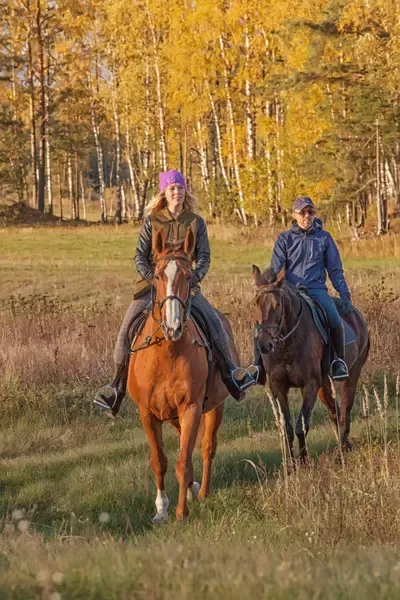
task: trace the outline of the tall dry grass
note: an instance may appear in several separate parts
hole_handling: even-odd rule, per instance
[[[0,414],[11,416],[14,410],[19,414],[23,406],[38,402],[42,405],[69,394],[72,403],[74,395],[81,401],[92,394],[96,387],[110,379],[113,367],[112,355],[115,339],[123,314],[123,308],[118,301],[102,303],[101,298],[78,305],[56,298],[37,296],[26,299],[12,299],[4,304],[0,317],[0,368],[2,375],[3,400],[0,406]],[[393,300],[390,289],[379,287],[371,290],[355,289],[354,302],[367,318],[371,337],[371,348],[369,360],[364,369],[360,383],[382,385],[382,373],[390,375],[398,371],[396,357],[400,355],[400,314],[398,310],[398,302]],[[232,324],[242,363],[250,362],[253,355],[253,310],[254,290],[251,280],[235,279],[228,281],[213,278],[204,285],[204,292],[213,304],[226,313]]]

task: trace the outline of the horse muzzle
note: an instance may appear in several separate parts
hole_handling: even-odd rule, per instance
[[[262,354],[269,354],[273,353],[274,349],[274,343],[270,340],[265,340],[261,339],[259,339],[259,348]]]
[[[177,341],[182,337],[183,329],[182,323],[178,322],[173,324],[172,326],[167,326],[163,321],[162,326],[163,332],[166,339],[170,341]]]

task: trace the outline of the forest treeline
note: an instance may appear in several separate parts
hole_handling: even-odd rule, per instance
[[[158,171],[179,168],[211,214],[236,214],[241,222],[286,220],[286,212],[296,195],[304,192],[315,198],[328,214],[333,211],[355,227],[362,225],[367,214],[375,215],[377,233],[388,231],[390,215],[400,211],[399,135],[400,45],[400,2],[396,0],[201,0],[21,0],[0,0],[1,22],[0,37],[0,182],[3,192],[42,211],[52,212],[55,207],[74,218],[85,218],[88,198],[98,198],[99,218],[105,221],[111,212],[118,222],[128,218],[141,218],[146,200],[156,190]]]

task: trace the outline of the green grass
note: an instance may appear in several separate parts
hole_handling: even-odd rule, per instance
[[[351,435],[355,448],[344,467],[338,460],[335,435],[322,405],[317,403],[308,440],[311,464],[286,477],[282,462],[280,440],[270,404],[262,389],[252,390],[242,404],[228,400],[214,467],[213,494],[203,503],[192,503],[189,522],[153,527],[155,484],[149,465],[149,448],[134,405],[128,400],[115,424],[93,410],[92,399],[96,388],[110,378],[112,345],[136,275],[132,262],[138,229],[94,226],[74,228],[13,228],[0,230],[1,309],[0,314],[0,598],[76,599],[185,598],[399,598],[400,574],[400,454],[396,381],[400,343],[399,310],[368,287],[386,275],[386,290],[399,291],[397,254],[354,256],[352,247],[345,248],[345,264],[356,300],[368,316],[373,341],[371,357],[363,375],[353,417]],[[240,353],[246,362],[251,354],[252,298],[251,263],[268,264],[272,240],[235,236],[235,231],[224,231],[216,240],[217,230],[211,227],[212,269],[203,286],[209,298],[231,316]],[[174,468],[179,443],[174,429],[163,427],[169,466],[167,485],[172,522],[178,491]],[[360,415],[364,384],[369,394],[369,418]],[[197,480],[201,472],[200,450],[196,448],[194,461]],[[299,411],[299,393],[293,395],[293,411]],[[383,412],[375,402],[373,386],[377,388]],[[388,391],[384,393],[383,374],[388,373]]]
[[[137,274],[133,262],[138,233],[138,229],[129,224],[118,229],[113,226],[42,228],[9,228],[0,230],[0,274],[2,281],[0,299],[13,294],[51,294],[76,302],[92,299],[99,295],[108,296],[122,295],[124,303],[131,292]],[[239,233],[222,236],[222,240],[218,238],[218,229],[215,225],[211,230],[212,263],[210,271],[204,284],[206,288],[216,283],[251,281],[251,265],[256,264],[263,268],[268,264],[271,256],[272,240],[266,237],[262,230],[251,243],[246,239],[241,239]],[[344,257],[344,265],[350,281],[356,284],[375,281],[382,275],[387,276],[397,292],[400,288],[399,277],[393,277],[400,272],[398,257],[393,252],[391,256]]]

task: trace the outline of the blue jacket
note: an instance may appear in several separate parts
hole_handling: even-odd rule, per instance
[[[318,289],[327,290],[326,281],[327,272],[335,289],[342,299],[346,297],[350,298],[350,293],[345,280],[341,260],[338,249],[331,235],[323,229],[322,221],[315,219],[309,231],[305,231],[299,228],[295,221],[294,221],[291,229],[279,235],[274,247],[271,264],[272,269],[277,275],[285,267],[287,280],[296,287],[303,285],[310,289]]]

